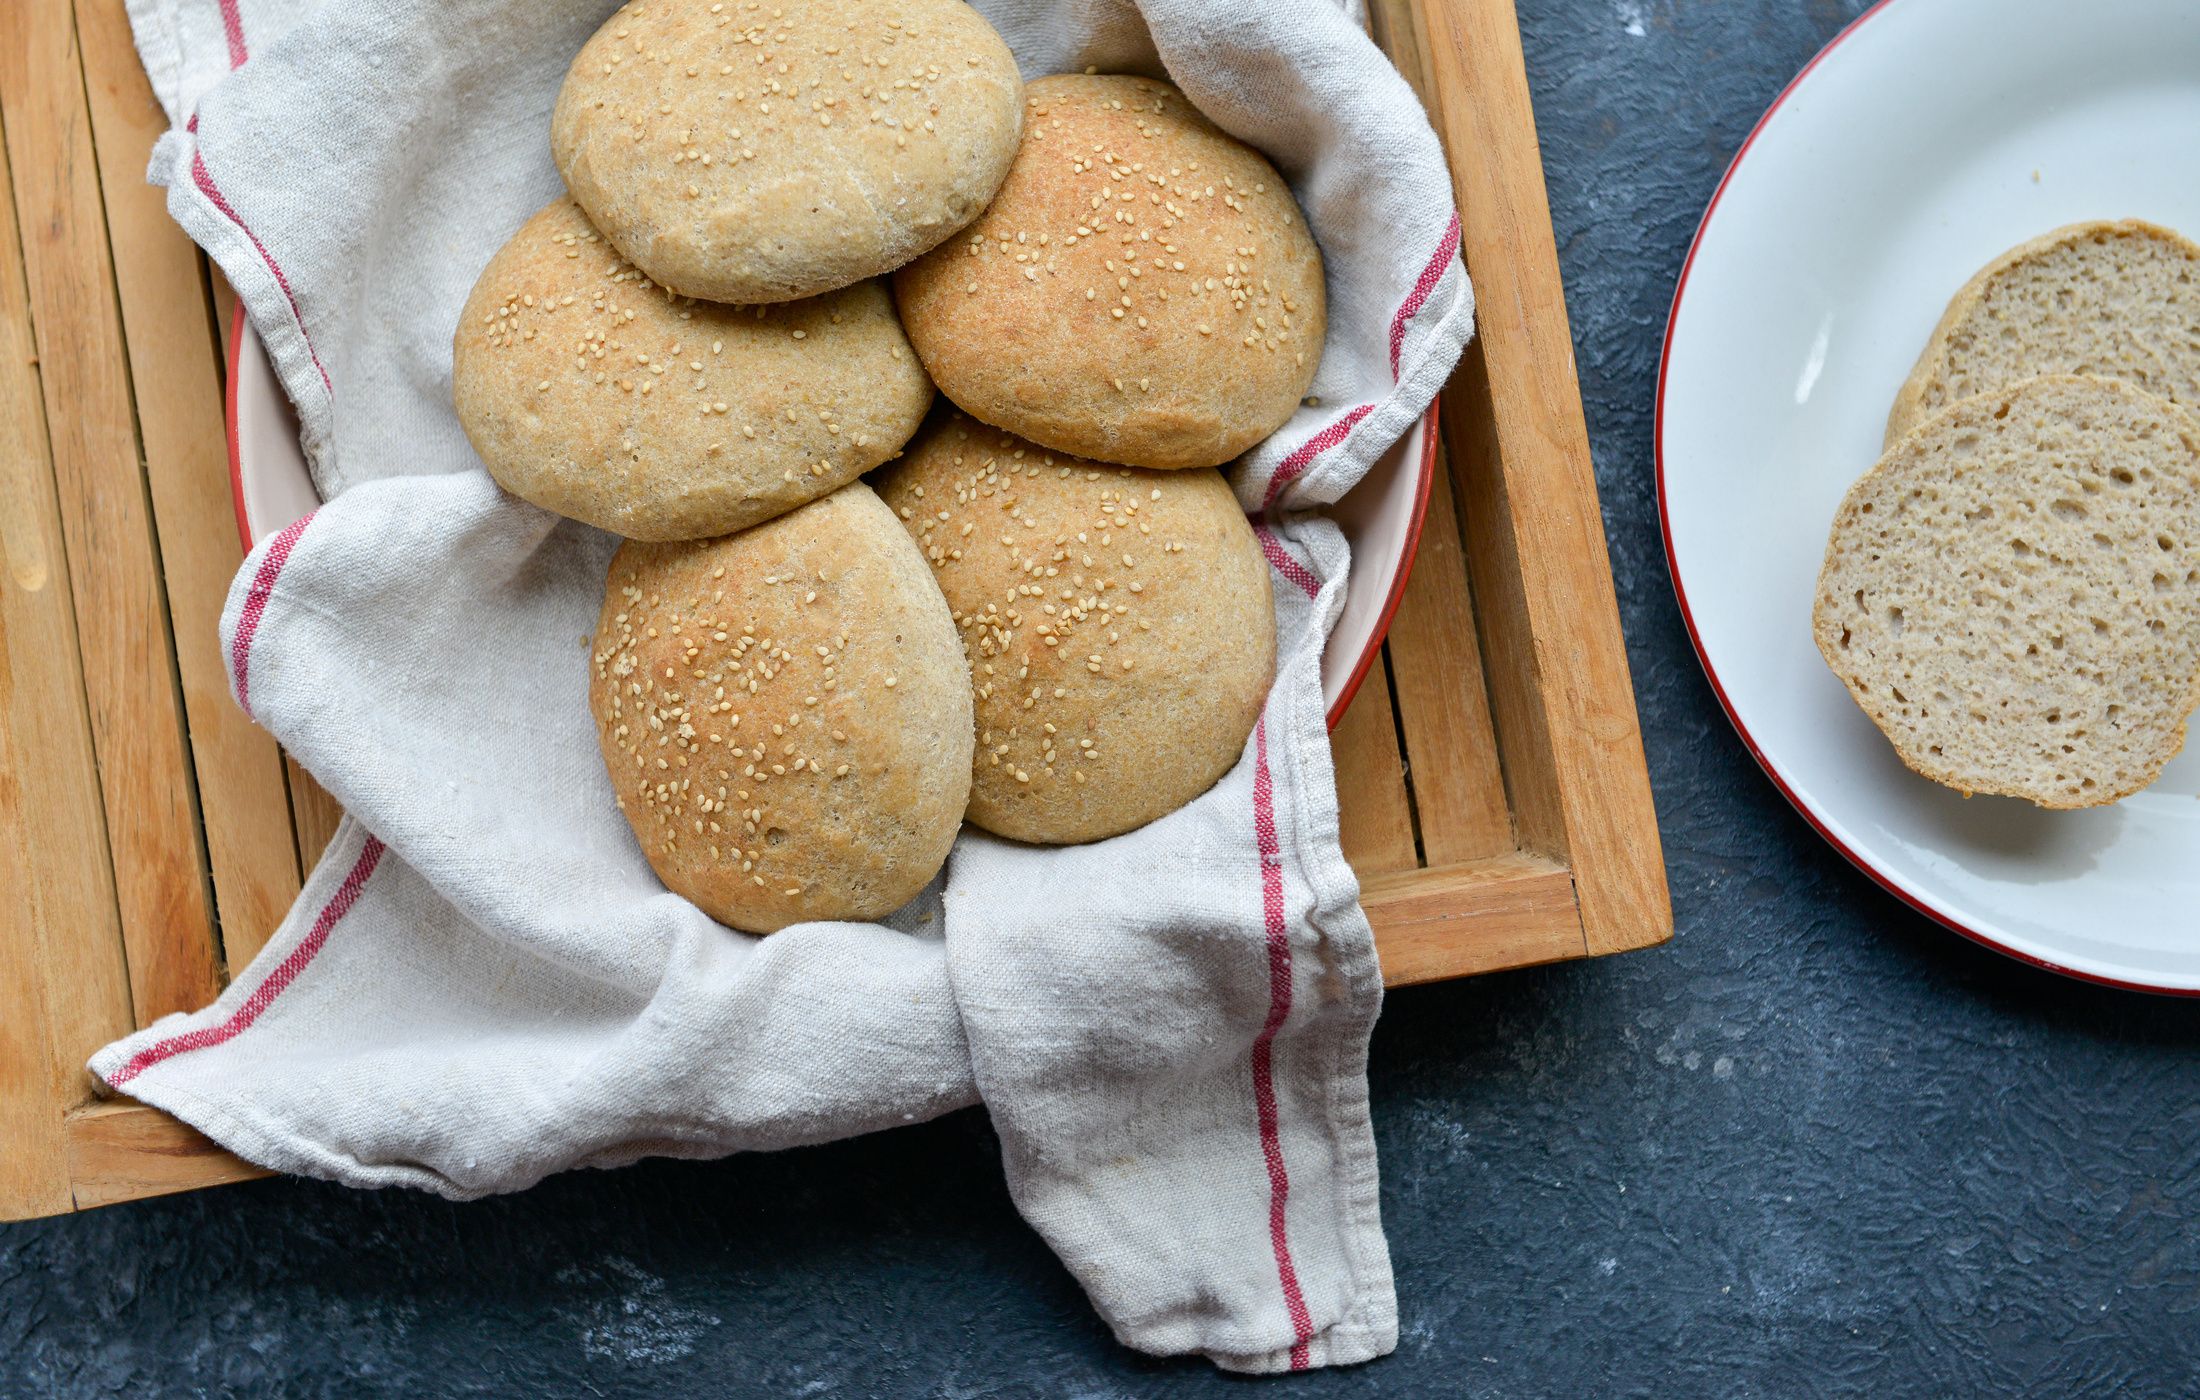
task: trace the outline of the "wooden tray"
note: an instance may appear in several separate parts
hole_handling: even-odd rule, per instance
[[[131,46],[123,0],[0,5],[0,223],[0,879],[0,1220],[51,1214],[262,1174],[155,1109],[102,1095],[82,1066],[94,1048],[166,1013],[202,1006],[265,943],[334,830],[335,806],[232,702],[218,649],[217,618],[240,555],[230,504],[221,408],[228,293],[142,178],[163,121]],[[1375,0],[1374,33],[1422,94],[1452,155],[1467,263],[1481,304],[1479,338],[1444,396],[1446,443],[1414,574],[1379,663],[1334,734],[1345,838],[1392,986],[1643,947],[1670,935],[1663,865],[1609,573],[1513,0]]]

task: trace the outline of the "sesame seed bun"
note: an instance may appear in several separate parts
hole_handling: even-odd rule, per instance
[[[936,415],[899,461],[878,476],[878,490],[929,559],[962,637],[973,683],[978,742],[967,820],[1006,837],[1051,845],[1092,841],[1143,826],[1196,798],[1236,763],[1267,694],[1275,665],[1274,615],[1267,566],[1248,522],[1222,477],[1211,469],[1164,473],[1118,467],[1057,454],[949,410]]]
[[[921,422],[933,393],[902,333],[883,283],[875,280],[794,304],[737,308],[670,297],[617,254],[570,200],[561,199],[534,215],[486,267],[468,300],[453,342],[454,401],[463,426],[491,473],[507,490],[546,508],[629,537],[648,540],[699,538],[745,528],[828,493],[891,457]]]
[[[764,934],[803,920],[878,918],[912,899],[944,864],[966,804],[973,743],[970,687],[948,612],[920,557],[870,488],[858,482],[754,529],[706,542],[624,545],[612,561],[592,655],[591,703],[613,788],[652,868],[669,888],[731,927]]]
[[[942,392],[973,416],[1058,451],[1152,469],[1225,464],[1283,425],[1308,391],[1321,355],[1326,325],[1321,255],[1287,185],[1261,155],[1217,129],[1168,83],[1138,77],[1060,75],[1027,85],[1024,141],[997,197],[971,228],[896,274],[895,291],[910,338]]]
[[[736,303],[775,302],[810,296],[887,272],[947,238],[984,208],[1013,158],[1019,132],[1021,83],[1012,55],[990,24],[960,0],[638,0],[619,9],[581,49],[565,79],[552,119],[552,152],[573,196],[620,249],[655,280],[685,295]]]

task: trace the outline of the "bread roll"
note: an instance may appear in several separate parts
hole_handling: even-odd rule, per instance
[[[806,919],[877,919],[911,900],[940,868],[955,837],[968,794],[973,742],[970,686],[953,625],[923,561],[870,488],[859,482],[754,529],[711,541],[624,545],[612,560],[593,650],[591,702],[612,786],[649,862],[668,888],[733,928],[764,934]]]
[[[975,217],[999,184],[1018,144],[1021,84],[1013,58],[989,23],[959,0],[637,0],[618,10],[580,50],[561,89],[552,122],[552,152],[573,196],[612,241],[655,281],[684,295],[732,303],[776,302],[811,296],[885,273],[934,246]]]
[[[2052,809],[2109,803],[2149,785],[2183,744],[2187,716],[2200,696],[2200,424],[2171,404],[2114,381],[2050,376],[1952,405],[1903,438],[1850,490],[1833,523],[1812,617],[1820,653],[1913,770],[1961,791],[2018,796]]]
[[[898,462],[879,475],[878,489],[928,558],[961,634],[974,690],[978,741],[968,820],[1015,840],[1054,844],[1088,842],[1142,826],[1195,799],[1236,763],[1265,700],[1275,670],[1275,627],[1267,564],[1243,512],[1220,475],[1209,469],[1162,473],[1105,465],[1056,454],[948,410],[935,416]]]
[[[1057,451],[1149,468],[1207,467],[1228,462],[1286,423],[1307,392],[1320,360],[1326,328],[1322,258],[1286,183],[1261,155],[1216,128],[1168,83],[1137,77],[1063,75],[1028,84],[1024,143],[998,195],[976,224],[895,275],[895,291],[909,335],[942,392],[973,416]]]
[[[1932,413],[1967,396],[2004,390],[2018,381],[2044,374],[2072,374],[2119,379],[2191,409],[2200,406],[2200,246],[2167,229],[2136,220],[2074,224],[2021,245],[1980,270],[1955,296],[1899,394],[1884,438],[1887,447]]]
[[[453,349],[454,399],[461,422],[490,472],[509,491],[544,507],[631,538],[661,540],[708,537],[747,527],[834,490],[892,456],[923,419],[932,389],[902,333],[883,284],[875,281],[783,306],[738,308],[671,297],[616,254],[570,200],[561,199],[534,215],[487,265],[463,310]]]

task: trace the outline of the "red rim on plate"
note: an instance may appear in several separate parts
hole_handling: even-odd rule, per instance
[[[247,323],[244,304],[239,300],[233,309],[227,357],[224,401],[226,438],[233,506],[242,547],[247,555],[255,544],[247,514],[241,468],[238,401],[240,355]]]
[[[1430,497],[1439,444],[1438,410],[1433,405],[1425,416],[1423,453],[1405,543],[1388,593],[1368,641],[1335,702],[1326,715],[1327,727],[1333,731],[1355,698],[1381,650],[1395,613],[1400,605],[1415,564]]]
[[[1430,497],[1439,444],[1438,412],[1432,406],[1424,420],[1424,442],[1414,500],[1400,561],[1372,632],[1337,699],[1326,715],[1327,726],[1333,731],[1352,702],[1380,652],[1414,566]],[[233,312],[228,352],[225,398],[225,427],[233,505],[242,548],[249,554],[254,543],[245,501],[239,444],[238,394],[240,357],[247,319],[241,301]]]
[[[1667,384],[1675,332],[1698,251],[1726,190],[1767,125],[1812,74],[1839,46],[1897,0],[1877,0],[1823,47],[1773,101],[1751,131],[1725,171],[1697,228],[1676,287],[1661,354],[1654,427],[1656,489],[1661,533],[1674,593],[1692,646],[1722,710],[1752,758],[1801,817],[1840,854],[1902,903],[1967,939],[2030,966],[2096,985],[2173,996],[2200,996],[2200,989],[2164,988],[2080,971],[2017,949],[1923,902],[1835,835],[1787,784],[1740,718],[1706,650],[1692,612],[1676,559],[1666,484],[1665,419]]]

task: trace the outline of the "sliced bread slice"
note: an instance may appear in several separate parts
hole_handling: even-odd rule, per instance
[[[1812,613],[1820,653],[1912,770],[1961,791],[2019,796],[2051,809],[2103,805],[2148,786],[2183,744],[2186,718],[2200,698],[2200,422],[2167,402],[2115,381],[2046,376],[1960,402],[1920,424],[1851,488],[1835,517]]]
[[[2073,374],[2119,379],[2191,409],[2200,410],[2200,247],[2177,233],[2139,220],[2075,224],[2020,245],[1980,270],[1954,297],[1894,403],[1886,431],[1886,447],[1938,410],[1971,395],[1998,392],[2017,381],[2044,374]]]

